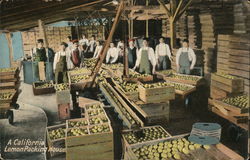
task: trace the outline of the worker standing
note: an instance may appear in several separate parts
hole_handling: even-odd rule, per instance
[[[96,41],[96,46],[93,58],[98,58],[101,52],[103,47],[101,43],[101,41]]]
[[[46,62],[48,60],[51,62],[53,61],[54,57],[54,51],[50,48],[48,48],[48,55],[46,55],[46,50],[44,46],[44,42],[43,39],[38,39],[37,42],[37,48],[33,48],[32,52],[31,56],[32,55],[34,61],[42,62]],[[47,59],[48,57],[49,59]]]
[[[162,36],[159,40],[160,43],[156,46],[156,54],[155,52],[157,65],[158,66],[158,70],[165,70],[169,68],[167,67],[171,65],[167,63],[172,61],[171,54],[171,52],[168,44],[164,43],[164,39]]]
[[[82,34],[82,39],[79,40],[79,45],[83,45],[81,46],[85,45],[88,45],[89,44],[89,40],[87,39],[85,34]]]
[[[110,47],[107,53],[106,59],[106,63],[112,63],[110,64],[117,63],[119,55],[119,50],[116,46],[115,48],[115,45],[112,41],[110,44]]]
[[[62,42],[60,46],[61,47],[59,53],[58,51],[55,55],[53,67],[55,75],[55,82],[56,84],[61,83],[66,83],[68,82],[67,75],[67,60],[69,57],[66,50],[67,46],[67,43],[63,42]]]
[[[92,35],[90,40],[88,44],[88,57],[86,58],[90,58],[93,57],[96,46],[96,44],[95,35]]]
[[[132,69],[135,65],[137,57],[137,49],[134,44],[134,40],[129,40],[129,45],[127,49],[128,59],[128,64],[129,68],[130,68]]]
[[[75,67],[80,67],[81,63],[82,64],[84,56],[83,57],[83,52],[81,47],[79,47],[79,45],[78,40],[74,40],[73,42],[73,46],[72,47],[69,51],[69,54],[71,58],[70,57],[72,64],[73,62],[73,66],[68,69],[70,69],[77,68]]]
[[[67,39],[67,43],[68,47],[66,48],[70,49],[73,45],[72,41],[72,37],[70,36],[68,36]]]
[[[196,56],[193,50],[189,47],[189,43],[187,39],[183,40],[182,44],[182,48],[181,48],[177,51],[176,58],[177,72],[181,73],[182,74],[190,74],[191,70],[193,69],[196,62]]]
[[[135,70],[135,69],[139,67],[139,71],[140,73],[151,74],[151,73],[153,74],[155,73],[156,61],[154,52],[153,48],[149,47],[148,44],[148,40],[144,38],[143,42],[143,46],[138,52],[136,63],[133,69]],[[151,64],[152,66],[152,73],[151,70]]]

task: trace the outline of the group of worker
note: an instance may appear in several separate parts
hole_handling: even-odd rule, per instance
[[[53,62],[53,69],[55,76],[55,83],[64,83],[68,81],[67,76],[67,71],[75,68],[79,68],[84,66],[83,62],[84,58],[99,58],[103,47],[102,41],[98,41],[94,35],[88,40],[84,34],[80,40],[72,40],[70,36],[67,37],[67,42],[62,42],[60,46],[60,51],[54,54],[53,50],[49,48],[45,49],[43,40],[41,39],[37,40],[37,48],[33,49],[32,53],[33,57],[33,60],[46,62],[47,61]],[[134,70],[138,69],[139,73],[150,74],[155,74],[156,69],[163,70],[170,69],[170,64],[173,60],[171,51],[169,46],[165,42],[163,37],[159,38],[159,43],[156,47],[155,50],[149,46],[148,39],[144,38],[143,40],[142,47],[139,49],[135,44],[133,39],[129,40],[129,45],[126,47],[123,40],[119,41],[116,46],[114,42],[111,42],[106,56],[105,63],[109,63],[112,64],[120,62],[121,63],[123,62],[124,54],[127,54],[128,60],[128,67]],[[190,71],[193,69],[196,62],[196,56],[193,50],[188,46],[188,40],[183,40],[181,48],[177,51],[176,58],[177,71],[182,74],[190,74]]]

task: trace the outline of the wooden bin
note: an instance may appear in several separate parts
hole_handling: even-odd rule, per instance
[[[64,104],[58,104],[58,112],[59,120],[64,121],[62,120],[66,120],[70,118],[70,103],[66,103]]]
[[[7,80],[16,80],[14,79],[18,78],[19,71],[18,68],[13,68],[13,70],[11,71],[3,71],[1,72],[0,70],[0,81]]]
[[[88,79],[83,80],[79,82],[73,83],[75,82],[72,82],[71,76],[68,72],[69,85],[70,83],[71,89],[76,90],[81,90],[85,88],[85,87],[90,85],[92,81],[90,76]],[[80,75],[86,75],[84,74],[77,74]],[[74,76],[76,76],[75,74]]]
[[[153,88],[144,88],[142,84],[143,83],[139,83],[138,87],[139,93],[139,98],[143,101],[147,103],[155,103],[166,102],[175,98],[175,90],[173,86],[168,86]]]
[[[117,83],[119,82],[117,82],[113,79],[112,79],[116,86],[116,88],[126,96],[128,97],[128,99],[136,101],[139,100],[139,92],[137,91],[131,92],[127,92]]]
[[[165,80],[167,81],[165,82],[169,82],[171,84],[178,84],[186,86],[190,88],[190,89],[184,91],[182,90],[175,89],[175,93],[184,97],[194,92],[195,90],[196,92],[196,87],[195,86],[182,83],[179,83]]]
[[[66,139],[66,160],[81,160],[85,159],[92,160],[113,160],[114,158],[113,137],[113,131],[110,124],[109,123],[105,124],[108,125],[110,129],[110,132],[103,133],[91,134],[89,129],[94,126],[84,127],[88,129],[88,135],[78,136],[70,136],[72,137],[67,136]]]
[[[217,73],[213,73],[211,77],[211,85],[215,87],[230,93],[239,93],[244,92],[244,83],[243,79],[237,78],[233,79],[229,79],[216,74]]]
[[[85,121],[88,123],[84,126],[77,126],[80,127],[85,127],[89,125],[89,122],[87,118],[77,118],[73,119],[70,119],[66,120],[66,128],[78,128],[76,127],[71,127],[69,124],[69,122],[76,122],[81,121]]]
[[[79,105],[81,112],[81,117],[87,117],[86,108],[87,107],[93,105],[104,105],[102,104],[98,101],[91,99],[83,97],[79,97]]]
[[[135,103],[133,102],[131,103],[137,111],[141,113],[141,114],[144,118],[144,121],[146,125],[153,125],[165,122],[169,122],[170,116],[170,105],[169,101],[164,103],[145,103],[142,101],[138,101]]]
[[[49,134],[50,131],[53,130],[61,128],[66,129],[66,127],[65,122],[64,124],[56,125],[47,127],[46,129],[47,137],[48,150],[50,154],[51,157],[57,156],[63,154],[65,154],[65,152],[57,152],[53,151],[53,148],[57,149],[61,149],[60,150],[62,149],[65,150],[65,138],[58,139],[54,140],[50,139]],[[65,135],[66,137],[66,132]]]
[[[132,144],[129,144],[124,135],[125,134],[129,132],[133,132],[133,130],[126,130],[122,133],[123,147],[124,151],[127,152],[128,150],[128,148],[139,145],[140,143],[140,145],[143,144],[147,144],[148,142],[155,141],[161,141],[169,139],[171,136],[166,130],[159,125],[155,125],[157,126],[144,127],[140,129],[142,130],[144,129],[151,128],[160,127],[161,129],[165,131],[165,132],[168,136],[164,138],[152,140],[144,142],[140,142]]]
[[[201,84],[202,80],[204,81],[203,77],[199,76],[190,75],[186,75],[182,74],[174,73],[176,75],[186,77],[193,77],[198,79],[197,81],[193,80],[189,80],[174,78],[170,76],[172,75],[166,76],[164,76],[163,79],[169,81],[180,83],[187,84],[191,85],[198,86]]]
[[[46,94],[55,93],[55,91],[54,86],[53,86],[46,88],[37,88],[35,87],[39,84],[49,83],[47,82],[34,82],[32,86],[33,87],[33,91],[34,95],[41,95]]]

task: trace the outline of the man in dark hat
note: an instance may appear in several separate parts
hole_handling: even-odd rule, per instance
[[[32,52],[33,60],[35,61],[42,62],[46,62],[48,60],[51,62],[53,62],[54,58],[54,51],[50,48],[48,48],[48,55],[46,55],[46,50],[44,46],[44,42],[43,39],[38,39],[37,42],[37,48],[33,48]],[[47,59],[48,58],[50,59]]]
[[[181,48],[177,51],[176,58],[177,72],[181,73],[182,74],[190,74],[190,71],[193,69],[196,62],[196,56],[193,50],[189,46],[189,41],[186,39],[184,39],[182,43],[182,48]]]
[[[137,57],[137,49],[134,44],[134,40],[132,39],[130,40],[129,41],[129,45],[127,49],[128,59],[128,64],[129,68],[130,68],[132,69],[135,65]]]

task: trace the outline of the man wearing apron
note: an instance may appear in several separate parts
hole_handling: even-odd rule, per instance
[[[135,70],[135,69],[139,67],[139,71],[140,73],[149,74],[154,74],[155,72],[156,61],[154,53],[154,50],[150,47],[148,45],[148,41],[149,40],[145,39],[143,41],[143,46],[139,51],[137,57],[136,63],[133,69]],[[151,64],[152,66],[152,73],[151,70]]]
[[[181,48],[177,51],[176,58],[177,72],[181,73],[182,74],[190,74],[190,71],[193,69],[196,62],[196,56],[193,50],[189,47],[188,42],[188,40],[183,40],[182,47],[183,48]]]
[[[83,55],[82,48],[80,47],[79,46],[78,40],[74,40],[73,43],[73,47],[70,49],[69,54],[71,58],[70,58],[73,65],[71,68],[68,69],[70,69],[77,68],[75,67],[80,67],[83,61],[84,56]]]
[[[54,63],[54,67],[53,65],[55,76],[55,82],[56,84],[61,83],[66,83],[68,82],[67,73],[67,60],[68,56],[66,51],[67,45],[65,42],[62,42],[61,45],[61,51],[57,52],[55,56]]]

